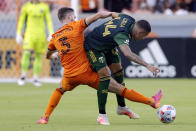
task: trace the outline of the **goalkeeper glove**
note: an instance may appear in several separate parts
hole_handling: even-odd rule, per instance
[[[18,35],[17,33],[16,38],[16,43],[20,45],[21,43],[22,45],[23,39],[22,35]]]
[[[48,35],[47,40],[49,43],[52,38],[52,35]]]

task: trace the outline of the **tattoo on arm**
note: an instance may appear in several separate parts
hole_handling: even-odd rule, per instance
[[[149,64],[144,61],[137,55],[133,52],[132,52],[130,48],[127,44],[123,44],[119,46],[120,49],[125,56],[126,57],[131,61],[132,61],[145,67],[147,67]]]
[[[128,58],[128,59],[137,63],[138,64],[142,65],[146,67],[148,66],[148,63],[147,63],[140,58],[139,56],[132,52],[131,51],[131,55],[126,57]]]

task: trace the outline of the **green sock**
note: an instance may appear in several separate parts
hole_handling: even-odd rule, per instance
[[[40,72],[42,64],[42,54],[38,53],[35,53],[35,56],[33,68],[34,76],[38,76]]]
[[[121,68],[121,70],[113,74],[113,76],[116,81],[124,86],[125,86],[125,83],[123,82],[124,78],[123,70]],[[124,97],[120,96],[121,95],[116,94],[117,100],[118,105],[122,107],[126,106]]]
[[[30,62],[30,60],[31,52],[29,51],[24,51],[21,61],[22,72],[25,73],[23,72],[27,72]]]
[[[106,114],[105,106],[106,104],[108,92],[108,89],[110,81],[110,76],[105,76],[107,77],[100,78],[100,82],[98,88],[97,94],[98,98],[98,102],[99,112],[101,114]]]

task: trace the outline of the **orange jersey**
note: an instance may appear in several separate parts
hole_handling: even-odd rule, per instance
[[[58,50],[58,51],[60,58],[61,64],[64,68],[64,77],[72,77],[80,74],[86,72],[90,64],[83,45],[84,43],[84,36],[83,32],[86,27],[85,19],[81,19],[83,20],[75,21],[65,25],[55,33],[52,36],[52,38],[48,46],[48,50]]]

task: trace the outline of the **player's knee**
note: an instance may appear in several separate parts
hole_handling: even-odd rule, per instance
[[[107,71],[103,71],[98,73],[100,78],[110,76],[110,73]]]
[[[32,50],[26,49],[25,49],[24,48],[24,53],[27,53],[25,52],[30,53],[32,52]]]
[[[57,88],[56,91],[60,92],[63,96],[64,92],[66,92],[67,91],[63,88],[61,87],[59,88]]]
[[[39,59],[41,59],[42,55],[41,53],[35,53],[35,57]]]
[[[103,68],[98,71],[98,74],[100,78],[104,77],[111,76],[109,69],[106,67]]]
[[[121,63],[112,63],[109,67],[111,71],[113,74],[117,72],[122,69]]]
[[[31,52],[26,50],[25,50],[23,54],[23,55],[27,55],[30,56],[31,54]]]

